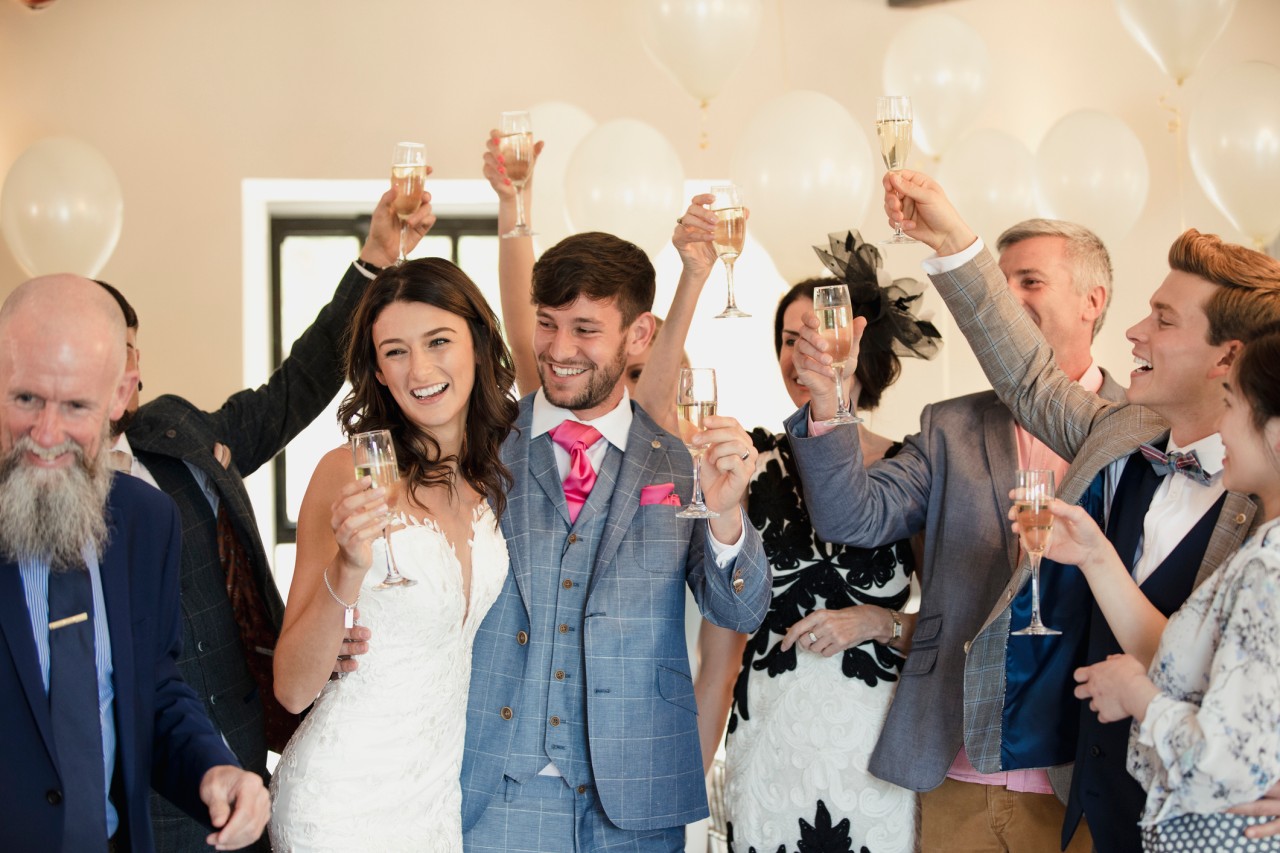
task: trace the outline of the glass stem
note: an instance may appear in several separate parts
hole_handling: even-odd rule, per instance
[[[389,536],[389,527],[384,526],[383,531],[383,536],[388,562],[388,570],[384,583],[389,584],[400,583],[403,579],[399,572],[394,556]]]
[[[836,417],[840,417],[849,414],[849,410],[843,390],[844,370],[844,365],[833,365],[833,370],[835,374],[835,389],[837,405]]]
[[[523,187],[516,187],[516,194],[515,196],[517,208],[517,221],[516,228],[521,230],[526,228],[523,200]]]
[[[704,507],[703,498],[700,482],[700,466],[701,456],[695,456],[693,460],[693,473],[694,485],[692,506],[701,509]]]
[[[404,263],[406,259],[405,240],[407,225],[403,220],[400,228],[399,251],[398,263]]]
[[[726,310],[735,310],[737,309],[734,291],[734,280],[733,275],[734,261],[729,259],[725,259],[727,290],[728,297]]]
[[[1041,556],[1036,554],[1030,554],[1031,570],[1032,600],[1031,627],[1040,626],[1042,623],[1041,619],[1040,604],[1039,577]]]

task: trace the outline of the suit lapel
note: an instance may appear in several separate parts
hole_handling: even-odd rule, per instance
[[[1014,486],[1018,467],[1017,446],[1012,415],[1004,405],[996,401],[985,410],[984,417],[984,436],[994,500],[998,510],[1009,505],[1008,490]],[[1010,575],[1016,571],[1019,551],[1018,540],[1014,537],[1009,524],[1002,524],[1002,530],[1008,559]]]
[[[134,699],[138,674],[134,670],[133,631],[129,582],[129,565],[126,556],[126,544],[129,538],[115,526],[117,490],[113,488],[108,505],[108,521],[112,528],[110,541],[99,565],[111,645],[114,695],[114,709],[118,739],[116,755],[122,771],[126,790],[132,790],[138,773],[134,758],[136,745],[133,726],[129,723],[137,718]],[[154,553],[141,555],[141,559],[154,558]]]
[[[611,562],[639,507],[639,497],[642,481],[648,478],[656,448],[662,446],[660,432],[643,418],[638,407],[634,407],[634,416],[628,436],[627,450],[622,456],[617,475],[610,497],[610,509],[595,562],[595,569],[592,574],[592,585],[599,575],[601,569]]]
[[[1229,559],[1256,526],[1256,504],[1249,498],[1236,492],[1227,492],[1226,500],[1217,520],[1208,546],[1194,582],[1196,588]]]
[[[11,657],[25,696],[51,759],[54,755],[48,697],[44,687],[29,613],[26,606],[25,592],[17,564],[9,561],[0,561],[0,633]]]

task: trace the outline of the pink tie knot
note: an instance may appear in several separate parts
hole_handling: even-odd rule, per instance
[[[567,506],[571,522],[575,522],[595,483],[597,476],[586,451],[602,437],[600,432],[593,427],[573,420],[565,420],[550,432],[552,439],[570,454],[569,470],[563,482]]]

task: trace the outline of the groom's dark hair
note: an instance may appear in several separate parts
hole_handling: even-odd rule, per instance
[[[555,308],[567,306],[581,296],[597,301],[614,301],[621,313],[623,328],[629,326],[639,315],[652,309],[656,286],[656,275],[652,264],[645,253],[634,244],[604,232],[585,232],[568,237],[544,253],[533,267],[532,300],[534,305]]]

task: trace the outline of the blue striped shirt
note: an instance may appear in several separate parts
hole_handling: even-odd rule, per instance
[[[86,548],[83,556],[91,577],[94,608],[95,663],[97,672],[99,713],[102,733],[105,790],[108,794],[106,809],[108,837],[114,836],[120,819],[110,799],[111,778],[113,773],[116,743],[113,704],[114,700],[113,667],[107,617],[98,561],[90,549]],[[48,694],[50,680],[50,660],[48,604],[49,568],[46,561],[23,559],[18,562],[45,690]]]

